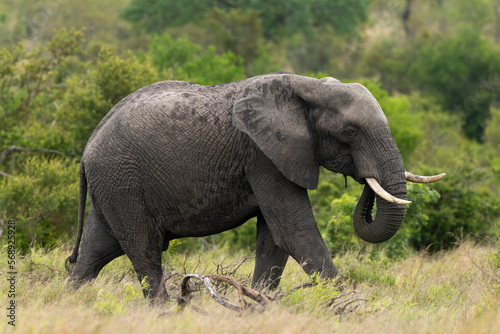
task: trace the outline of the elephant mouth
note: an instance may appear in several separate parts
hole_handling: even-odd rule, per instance
[[[375,193],[368,188],[366,196],[367,198],[364,205],[360,208],[361,210],[361,216],[365,218],[364,219],[367,224],[372,224],[373,222],[373,209],[375,205]]]

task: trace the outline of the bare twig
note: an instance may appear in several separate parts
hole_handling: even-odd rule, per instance
[[[316,286],[319,283],[315,282],[310,282],[299,286],[297,286],[293,288],[289,291],[289,293],[302,289]]]
[[[328,302],[326,306],[330,308],[331,311],[335,314],[343,314],[352,312],[357,309],[361,305],[359,303],[353,307],[347,308],[354,303],[363,301],[366,302],[368,301],[366,299],[358,298],[357,297],[360,292],[356,290],[353,290],[346,293],[343,293],[333,298]]]
[[[190,303],[192,292],[200,291],[199,287],[204,286],[209,292],[211,296],[216,302],[229,309],[241,313],[248,310],[262,312],[266,310],[272,303],[287,294],[278,294],[273,298],[266,295],[245,285],[234,277],[220,274],[203,275],[197,274],[182,275],[180,284],[181,288],[181,292],[177,299],[178,306],[180,311],[184,310]],[[361,302],[367,302],[367,300],[359,297],[360,291],[353,290],[341,294],[331,299],[325,306],[331,312],[337,315],[341,315],[353,312],[361,306]],[[214,287],[215,283],[223,283],[234,287],[238,292],[238,298],[239,306],[230,302],[225,298],[221,297],[219,293],[220,288]],[[299,289],[315,286],[317,284],[308,283],[291,290],[288,294]],[[197,288],[194,289],[189,286],[189,281],[194,278],[199,281]],[[245,297],[252,299],[255,303],[246,302]],[[197,309],[193,310],[199,313],[206,314],[203,310]],[[161,315],[171,314],[170,311]],[[189,306],[193,309],[193,305]]]
[[[236,276],[238,269],[248,260],[254,258],[253,254],[245,258],[237,264],[232,263],[226,266],[223,265],[223,263],[219,264],[214,263],[216,266],[215,274],[223,275],[228,276]],[[224,296],[227,294],[227,290],[228,286],[226,282],[219,281],[215,281],[214,284],[219,292]],[[240,278],[243,282],[243,284],[247,284],[250,279],[250,274],[242,278],[240,274]]]

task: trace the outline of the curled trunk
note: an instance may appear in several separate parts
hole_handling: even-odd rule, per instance
[[[387,241],[397,232],[401,225],[405,215],[406,205],[402,204],[391,203],[376,195],[367,183],[356,207],[353,219],[354,228],[361,239],[371,243],[379,243]],[[398,194],[397,198],[406,199],[406,184],[402,183],[392,194]],[[377,205],[377,212],[374,220],[372,214],[375,201]]]

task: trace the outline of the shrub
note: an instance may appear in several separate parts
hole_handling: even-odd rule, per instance
[[[454,234],[459,235],[463,234],[478,237],[491,236],[494,232],[494,222],[500,215],[500,206],[494,193],[487,185],[493,180],[488,170],[481,170],[468,163],[466,163],[452,170],[448,170],[446,179],[431,186],[441,195],[441,199],[425,207],[423,211],[429,218],[428,223],[421,225],[420,230],[411,236],[413,247],[418,248],[424,246],[433,251],[447,249],[453,246],[456,242]],[[433,174],[432,170],[426,171]]]
[[[42,156],[29,158],[21,165],[21,169],[9,178],[3,178],[0,182],[0,222],[3,226],[10,220],[16,220],[16,247],[21,253],[25,253],[33,245],[48,247],[55,246],[60,238],[77,227],[78,188],[78,174],[79,166],[73,159],[49,159]]]

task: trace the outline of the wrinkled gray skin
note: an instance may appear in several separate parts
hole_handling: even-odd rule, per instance
[[[168,249],[169,241],[177,238],[206,236],[234,228],[257,216],[257,247],[253,286],[277,287],[289,255],[302,265],[307,274],[318,273],[325,278],[336,278],[338,274],[327,248],[318,230],[306,190],[317,188],[319,166],[349,176],[364,184],[364,178],[373,177],[391,194],[402,199],[406,198],[405,172],[401,156],[380,106],[366,88],[358,84],[343,84],[332,78],[314,79],[281,72],[216,86],[202,86],[190,83],[170,81],[156,83],[138,90],[120,101],[100,123],[89,140],[81,160],[80,187],[79,230],[82,230],[85,199],[88,190],[92,206],[87,219],[80,252],[78,257],[79,237],[68,263],[77,263],[71,275],[75,286],[94,279],[105,265],[115,258],[124,254],[129,257],[141,281],[145,276],[150,288],[144,290],[145,296],[163,301],[169,299],[162,278],[161,253]],[[386,241],[396,233],[404,217],[405,206],[387,202],[375,195],[366,185],[353,218],[356,230],[363,239],[376,243]],[[376,197],[378,206],[377,217],[372,221],[371,212]]]

